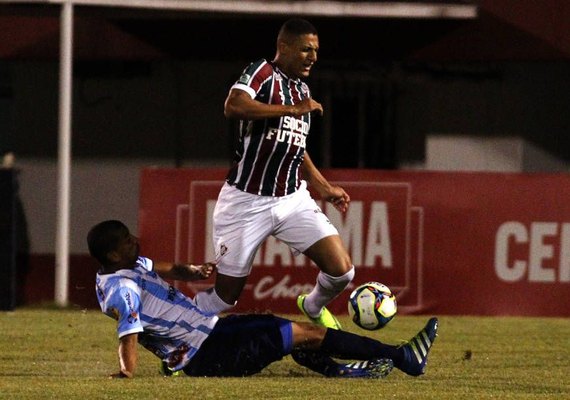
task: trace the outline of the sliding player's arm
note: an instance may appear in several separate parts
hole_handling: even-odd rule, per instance
[[[210,277],[215,267],[215,263],[210,262],[203,264],[197,264],[199,265],[177,263],[163,262],[154,262],[154,270],[161,278],[166,279],[184,281],[192,281],[206,279]]]
[[[138,333],[134,333],[123,336],[119,340],[119,346],[118,351],[120,371],[117,373],[110,376],[112,378],[132,378],[134,374],[137,365],[138,357],[137,343],[138,343]]]

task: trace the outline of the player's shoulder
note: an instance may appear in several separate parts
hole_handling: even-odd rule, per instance
[[[274,70],[273,64],[263,58],[252,62],[247,66],[243,72],[242,76],[247,75],[251,77],[258,75],[267,76],[271,75]]]
[[[138,267],[140,267],[149,272],[153,270],[153,262],[152,260],[148,258],[143,256],[139,256],[136,262]]]

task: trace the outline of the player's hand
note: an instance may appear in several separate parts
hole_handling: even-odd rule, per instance
[[[193,271],[196,280],[203,279],[208,279],[214,271],[216,264],[215,262],[208,262],[201,265],[190,265]]]
[[[315,111],[322,116],[323,112],[323,108],[320,103],[311,98],[304,98],[302,101],[292,106],[292,116],[299,117],[305,114]]]
[[[350,196],[345,192],[343,188],[339,186],[333,185],[325,196],[323,196],[326,200],[332,204],[339,211],[344,213],[348,210],[348,206],[350,202]]]
[[[120,372],[109,375],[109,379],[119,379],[132,378],[132,374],[130,373],[126,373],[122,371],[120,371]]]

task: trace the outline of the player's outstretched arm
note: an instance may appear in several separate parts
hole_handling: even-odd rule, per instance
[[[165,279],[185,281],[192,281],[206,279],[210,277],[213,272],[215,267],[215,263],[210,262],[203,264],[196,265],[190,264],[180,264],[165,262],[154,262],[154,269],[161,278]]]
[[[299,117],[305,114],[315,111],[322,115],[323,109],[321,104],[311,98],[306,98],[294,105],[265,104],[254,99],[246,92],[243,90],[233,88],[229,93],[224,106],[224,115],[228,118],[246,120],[251,120],[280,117],[288,115],[290,116]]]
[[[319,194],[321,198],[333,204],[336,209],[342,212],[346,212],[350,201],[350,197],[341,186],[331,185],[325,177],[320,172],[313,163],[307,151],[306,153],[305,151],[304,160],[301,166],[303,177]]]
[[[138,359],[137,345],[138,341],[138,334],[134,333],[121,337],[120,339],[118,351],[120,370],[120,372],[110,376],[110,378],[133,378]]]

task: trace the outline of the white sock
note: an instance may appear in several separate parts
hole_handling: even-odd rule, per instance
[[[197,293],[194,299],[197,306],[202,312],[210,314],[218,314],[231,308],[234,307],[237,302],[234,302],[234,304],[229,304],[223,301],[217,294],[214,288],[213,288]]]
[[[354,266],[346,273],[338,277],[334,277],[321,271],[318,273],[316,284],[312,291],[306,296],[304,303],[304,308],[308,315],[314,318],[319,316],[321,313],[323,308],[344,290],[354,277],[355,273]]]

